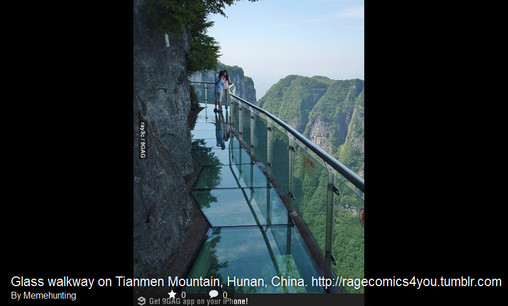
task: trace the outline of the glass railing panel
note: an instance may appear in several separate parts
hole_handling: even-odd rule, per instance
[[[252,163],[243,163],[238,166],[239,173],[238,176],[244,183],[242,187],[252,187],[253,185],[252,178],[254,169],[253,168]],[[246,161],[248,157],[249,162],[251,157],[247,155],[245,151],[246,150],[242,150],[242,161]],[[261,186],[259,187],[265,187],[265,185]]]
[[[250,182],[252,183],[250,187],[266,187],[267,185],[267,180],[266,176],[262,171],[256,164],[252,164],[252,168]]]
[[[266,233],[273,237],[272,244],[272,249],[275,250],[274,253],[278,254],[277,259],[277,265],[278,269],[283,276],[295,278],[302,278],[308,286],[303,290],[300,288],[288,288],[288,293],[323,293],[323,288],[316,286],[310,286],[312,283],[312,277],[318,278],[320,275],[312,257],[310,254],[306,245],[296,226],[291,224],[287,226],[275,226],[268,229]]]
[[[252,140],[252,144],[251,151],[255,156],[263,165],[267,165],[267,123],[265,118],[261,115],[258,112],[254,111],[254,133],[255,137]]]
[[[294,196],[293,205],[307,226],[315,241],[324,255],[325,249],[326,225],[327,201],[328,171],[319,158],[316,157],[313,153],[308,151],[297,141],[295,141],[296,153],[295,151],[294,174]]]
[[[215,84],[207,84],[207,104],[215,104]]]
[[[230,114],[230,121],[237,132],[240,130],[239,117],[240,107],[240,103],[238,102],[234,99],[232,99],[231,102],[230,111],[229,116]]]
[[[231,156],[232,154],[231,160],[231,164],[236,165],[242,164],[241,155],[242,157],[242,149],[240,145],[239,141],[236,135],[232,134],[231,137],[230,146]],[[251,161],[250,160],[250,158],[249,161],[245,161],[247,162]]]
[[[333,238],[332,253],[336,260],[337,264],[332,266],[333,273],[349,278],[356,278],[360,279],[364,277],[364,193],[346,180],[338,173],[335,179],[335,185],[339,191],[340,195],[335,197],[334,210]],[[343,287],[347,293],[363,293],[363,287],[359,289],[352,287]]]
[[[238,139],[233,133],[231,136],[230,148],[229,149],[231,152],[231,164],[235,164],[236,165],[240,164],[240,149],[241,151],[240,143],[238,140]]]
[[[247,148],[250,148],[251,140],[251,112],[247,106],[241,106],[240,112],[241,120],[240,118],[241,130],[241,138],[242,140],[245,144]]]
[[[237,137],[233,136],[231,142],[231,153],[230,168],[234,177],[238,180],[241,187],[254,187],[251,179],[251,175],[254,171],[251,171],[251,158],[247,152],[241,147],[239,141]],[[258,187],[266,187],[264,184]]]
[[[193,88],[197,98],[200,104],[201,103],[214,104],[215,100],[214,92],[215,88],[215,87],[214,83],[192,82],[190,82],[190,84]]]
[[[248,192],[253,206],[257,206],[261,215],[263,220],[265,220],[264,225],[278,225],[287,224],[291,222],[288,216],[288,213],[283,203],[274,188],[254,188]]]
[[[270,149],[271,153],[269,157],[270,169],[272,175],[285,193],[288,194],[289,190],[289,139],[286,132],[275,125],[273,125],[270,132],[270,142],[266,145],[270,146],[269,151]]]

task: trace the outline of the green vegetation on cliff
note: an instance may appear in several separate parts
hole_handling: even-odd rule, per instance
[[[220,47],[216,40],[212,37],[207,35],[207,29],[214,24],[206,19],[209,14],[219,14],[226,16],[224,12],[225,7],[233,4],[236,0],[147,0],[147,10],[153,19],[157,28],[164,31],[180,36],[185,32],[190,33],[190,50],[187,56],[187,67],[189,75],[200,70],[211,69],[215,69]],[[254,2],[258,0],[248,0]]]
[[[321,76],[307,77],[291,75],[282,79],[277,83],[259,100],[257,104],[286,122],[359,175],[363,176],[363,140],[364,134],[363,129],[364,81],[359,79],[347,80],[334,80]]]
[[[360,176],[363,176],[364,158],[364,131],[363,127],[364,117],[364,85],[362,80],[332,80],[323,76],[307,77],[291,75],[279,80],[258,102],[262,107],[286,122]],[[332,254],[336,259],[338,264],[331,267],[337,275],[350,278],[360,278],[364,276],[364,233],[360,221],[363,202],[361,193],[339,176],[336,182],[340,195],[335,197],[333,230]],[[325,249],[327,197],[328,187],[328,171],[315,155],[297,146],[295,154],[293,183],[294,205],[323,253]],[[287,138],[280,133],[272,133],[275,148],[288,148]],[[272,172],[278,181],[287,176],[287,168],[281,167],[279,162]],[[345,287],[347,293],[362,293],[363,289],[358,290]],[[279,152],[278,156],[288,156],[282,152]]]

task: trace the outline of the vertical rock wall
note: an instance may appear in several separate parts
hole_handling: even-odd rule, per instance
[[[185,60],[185,56],[189,49],[188,38],[186,34],[179,37],[164,33],[155,28],[146,14],[144,7],[146,0],[134,0],[133,44],[134,60],[133,66],[134,84],[134,194],[134,277],[165,277],[169,260],[181,244],[187,230],[191,226],[192,207],[183,177],[192,172],[192,159],[190,153],[191,140],[187,119],[191,107]],[[141,158],[141,148],[146,155]],[[145,140],[146,146],[139,146]]]

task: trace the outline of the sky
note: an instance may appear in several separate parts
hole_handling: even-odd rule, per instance
[[[337,80],[353,79],[355,78],[364,79],[364,0],[260,0],[256,2],[241,0],[224,10],[227,18],[217,14],[210,15],[209,20],[215,24],[208,30],[208,34],[216,39],[221,47],[219,61],[225,64],[243,68],[245,75],[251,77],[254,81],[257,99],[261,98],[271,86],[287,75],[295,74],[309,77],[317,75],[325,76]]]

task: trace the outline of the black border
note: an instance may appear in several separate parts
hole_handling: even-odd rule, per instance
[[[494,178],[506,168],[505,159],[499,149],[503,137],[503,115],[498,112],[499,82],[494,76],[498,66],[499,54],[495,47],[496,33],[501,28],[498,20],[488,8],[463,4],[387,2],[365,1],[366,34],[365,115],[366,252],[366,277],[410,277],[504,277],[500,266],[506,256],[500,244],[503,220],[500,214],[503,187],[502,178]],[[408,288],[366,288],[366,305],[384,304],[447,303],[451,304],[496,301],[501,297],[501,288],[460,287],[456,288],[427,288],[423,290]]]
[[[8,180],[4,193],[4,215],[9,222],[4,224],[4,249],[7,255],[4,282],[9,287],[3,298],[13,304],[20,304],[10,300],[11,290],[38,292],[37,288],[13,288],[10,283],[13,276],[22,276],[31,278],[68,277],[113,278],[117,275],[132,275],[132,165],[133,156],[132,57],[132,1],[122,1],[99,3],[42,3],[34,1],[6,8],[13,16],[6,47],[8,51],[5,75],[9,77],[6,88],[12,93],[5,115],[7,129],[11,135],[9,154],[3,163],[10,168],[4,175]],[[77,293],[78,299],[71,304],[86,305],[101,303],[115,305],[130,305],[132,301],[132,290],[113,288],[66,290]],[[49,302],[37,301],[41,305]]]
[[[446,7],[441,3],[424,6],[399,2],[366,1],[365,79],[366,171],[366,277],[437,277],[443,276],[504,277],[499,265],[505,261],[503,200],[505,161],[501,88],[505,86],[497,76],[501,55],[495,30],[503,28],[493,12],[481,7]],[[58,276],[109,278],[132,273],[132,127],[132,0],[92,4],[41,3],[34,1],[5,8],[13,16],[12,27],[7,28],[4,60],[5,97],[4,102],[4,191],[4,249],[7,254],[5,283],[13,276],[45,277]],[[409,288],[366,288],[365,305],[446,302],[496,301],[502,296],[498,288],[431,288],[419,291]],[[132,292],[128,289],[107,288],[92,291],[78,290],[78,304],[108,303],[118,305],[132,305]],[[335,303],[334,296],[314,297],[322,305]],[[292,296],[287,300],[301,305],[308,297]],[[485,20],[467,16],[490,16]]]

